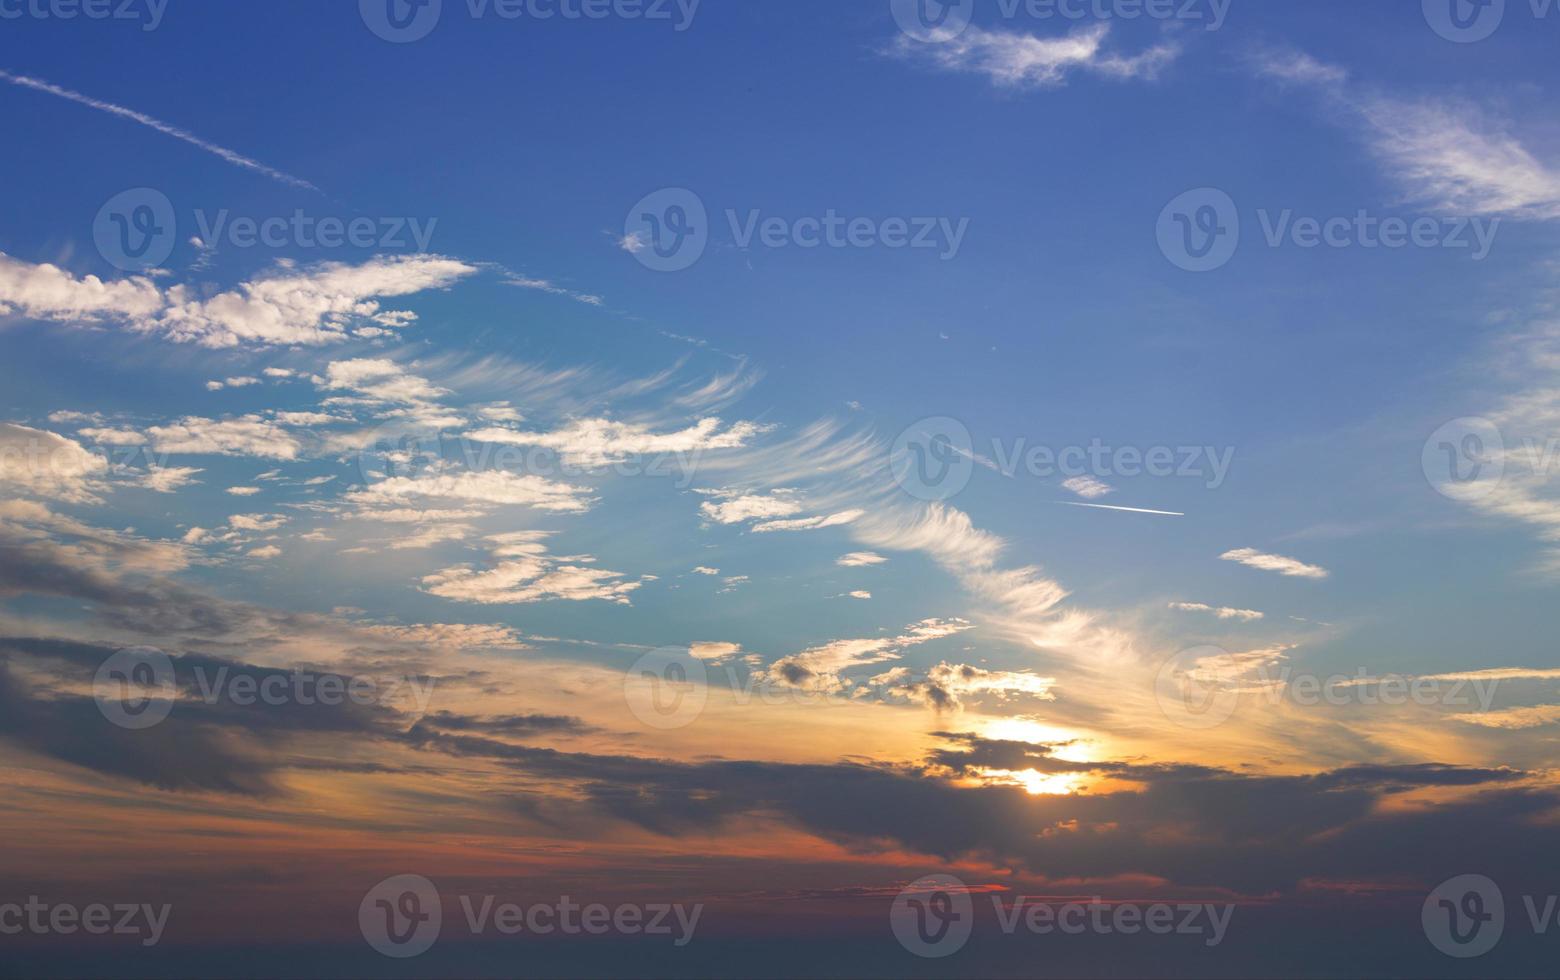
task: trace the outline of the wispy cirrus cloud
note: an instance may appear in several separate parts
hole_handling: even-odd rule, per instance
[[[1132,56],[1106,50],[1105,42],[1110,32],[1109,23],[1099,23],[1056,37],[1042,37],[1017,31],[989,30],[971,26],[961,32],[923,42],[902,35],[896,40],[892,54],[943,70],[984,75],[996,86],[1012,88],[1039,88],[1063,85],[1073,71],[1084,71],[1112,78],[1152,80],[1179,56],[1181,48],[1176,42],[1162,42]]]
[[[1360,131],[1372,152],[1402,185],[1408,198],[1457,215],[1496,215],[1545,220],[1560,218],[1560,169],[1537,158],[1511,130],[1510,123],[1495,112],[1464,98],[1402,97],[1352,81],[1348,71],[1292,48],[1258,50],[1247,59],[1251,70],[1260,77],[1318,92],[1338,121]]]

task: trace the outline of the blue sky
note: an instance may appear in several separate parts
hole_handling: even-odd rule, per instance
[[[32,6],[0,26],[0,177],[8,194],[0,246],[0,402],[12,555],[42,565],[0,586],[5,633],[364,671],[370,663],[503,673],[504,683],[447,688],[472,717],[521,710],[494,691],[546,692],[546,709],[612,729],[602,692],[644,651],[676,647],[711,671],[851,702],[849,724],[800,715],[783,747],[752,743],[736,714],[647,748],[633,732],[594,748],[683,759],[724,738],[736,757],[819,764],[836,759],[840,731],[889,733],[864,754],[886,764],[916,760],[937,731],[990,731],[1016,719],[1108,758],[1307,774],[1367,763],[1543,769],[1555,732],[1554,586],[1560,573],[1550,241],[1560,210],[1560,138],[1550,108],[1560,12],[1513,1],[1485,39],[1448,37],[1436,4],[1187,4],[1184,17],[1041,16],[986,0],[924,38],[902,29],[910,3],[702,3],[662,19],[507,18],[447,0],[428,36],[400,44],[377,35],[366,3],[127,5],[140,18],[64,19]],[[1272,669],[1317,676],[1499,679],[1488,705],[1252,704]],[[1213,733],[1185,728],[1155,699],[1166,676],[1249,698]],[[1174,460],[1182,475],[1133,475],[1114,465],[1036,472],[1026,453],[1095,447]],[[695,252],[658,271],[642,214],[671,223],[667,193],[703,208]],[[1212,214],[1233,252],[1203,272],[1173,242]],[[804,247],[807,220],[859,221],[864,247]],[[907,486],[917,452],[962,474],[956,485]],[[368,240],[329,248],[315,240],[319,219],[361,222]],[[114,249],[122,226],[165,247],[150,269]],[[1423,240],[1388,249],[1359,236],[1367,228],[1419,225]],[[146,607],[196,601],[227,611],[184,621]],[[987,769],[988,785],[1035,787],[1044,772]],[[444,447],[438,460],[386,457],[410,441]],[[244,219],[277,225],[274,242],[244,243]],[[931,247],[889,247],[899,222]],[[741,227],[778,219],[775,247]],[[1343,237],[1307,248],[1307,222]],[[954,453],[926,434],[952,420]]]

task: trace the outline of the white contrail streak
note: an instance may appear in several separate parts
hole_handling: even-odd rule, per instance
[[[309,182],[283,172],[233,151],[206,141],[186,131],[140,112],[108,102],[101,101],[43,80],[16,74],[0,69],[0,79],[16,85],[69,100],[85,106],[128,119],[195,146],[240,167],[254,171],[291,186],[318,191],[317,187]]]
[[[1088,508],[1166,516],[1187,516],[1183,513],[1130,507],[1067,501],[1054,501],[1063,505]]]

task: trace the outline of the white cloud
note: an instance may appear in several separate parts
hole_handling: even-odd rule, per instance
[[[953,635],[971,628],[971,624],[961,619],[938,619],[932,618],[912,624],[903,635],[870,638],[838,640],[782,658],[770,666],[767,673],[774,683],[813,690],[838,691],[847,686],[841,674],[853,668],[897,660],[906,648]]]
[[[925,681],[910,683],[907,672],[892,671],[872,679],[873,686],[886,686],[890,693],[916,700],[940,711],[962,709],[966,698],[971,695],[993,695],[1003,700],[1024,696],[1047,701],[1056,700],[1052,691],[1057,682],[1055,678],[1019,671],[995,671],[969,665],[942,662],[928,671]]]
[[[696,566],[692,571],[692,573],[709,576],[718,576],[721,574],[720,569],[706,566]]]
[[[998,87],[1045,87],[1062,85],[1073,70],[1083,70],[1118,79],[1153,79],[1181,53],[1177,43],[1161,43],[1131,57],[1103,50],[1111,25],[1099,23],[1056,37],[1042,37],[1018,32],[987,30],[971,26],[959,34],[924,43],[901,35],[895,47],[895,54],[926,62],[945,70],[986,75]]]
[[[742,653],[740,644],[727,642],[696,642],[691,645],[690,653],[694,658],[711,662],[718,662],[730,659]]]
[[[600,600],[628,606],[630,593],[640,588],[645,580],[626,579],[622,573],[591,567],[595,559],[588,556],[553,557],[549,555],[545,544],[546,532],[527,531],[492,536],[494,566],[484,569],[463,565],[442,570],[423,579],[424,592],[456,601],[484,604],[522,604],[550,600],[586,601]]]
[[[1292,558],[1278,555],[1263,553],[1251,548],[1242,548],[1229,550],[1220,556],[1222,560],[1238,562],[1247,566],[1267,571],[1273,571],[1285,576],[1321,579],[1328,577],[1329,572],[1322,567],[1308,564]]]
[[[226,491],[229,495],[244,497],[257,495],[261,492],[260,488],[244,486],[227,487]]]
[[[446,542],[463,540],[476,529],[471,526],[462,524],[435,524],[420,529],[414,534],[397,538],[391,541],[388,546],[392,550],[409,550],[424,549]]]
[[[751,530],[757,533],[808,530],[849,524],[864,516],[865,510],[852,509],[831,514],[797,518],[788,517],[806,509],[802,500],[793,490],[781,489],[765,494],[748,493],[738,490],[698,490],[712,498],[701,503],[700,512],[707,519],[726,525],[756,521]]]
[[[654,433],[648,425],[612,421],[598,418],[576,420],[557,430],[547,433],[530,433],[501,428],[489,428],[469,433],[468,438],[487,443],[537,446],[556,450],[567,463],[584,466],[600,466],[618,462],[635,455],[664,454],[696,454],[712,450],[740,448],[767,428],[748,422],[737,422],[724,429],[722,419],[712,417],[702,419],[692,426],[676,432]]]
[[[889,560],[873,552],[853,552],[837,559],[836,564],[843,567],[868,567],[885,563]]]
[[[1252,61],[1257,75],[1315,88],[1344,123],[1360,128],[1373,152],[1404,186],[1410,198],[1456,215],[1502,215],[1550,220],[1560,216],[1560,171],[1535,157],[1511,131],[1503,119],[1469,101],[1400,98],[1351,84],[1345,71],[1296,50],[1265,51]]]
[[[1099,480],[1089,476],[1077,476],[1063,482],[1062,487],[1082,497],[1092,500],[1114,492],[1114,488]]]
[[[0,313],[13,313],[29,319],[72,322],[95,322],[112,319],[138,321],[152,316],[164,307],[161,291],[150,279],[142,277],[105,281],[92,274],[79,278],[51,264],[35,265],[17,260],[0,253]]]
[[[208,381],[205,386],[208,391],[219,391],[225,388],[246,387],[260,384],[260,379],[246,376],[237,376],[219,380]]]
[[[412,477],[395,477],[378,482],[348,495],[348,501],[365,508],[402,508],[416,501],[448,500],[476,504],[513,505],[560,513],[580,513],[588,510],[594,501],[586,488],[549,480],[535,475],[519,475],[504,471],[431,473]]]
[[[288,519],[285,515],[263,514],[249,514],[245,515],[232,515],[229,519],[228,523],[231,528],[242,531],[267,532],[278,529],[288,523]]]
[[[0,423],[0,485],[8,494],[19,493],[77,503],[93,503],[104,488],[101,479],[109,472],[107,462],[67,437],[13,423]]]
[[[277,557],[282,554],[282,549],[274,545],[267,545],[250,550],[247,554],[249,557],[259,559],[269,559]]]
[[[174,423],[149,427],[143,436],[126,430],[91,428],[81,430],[82,436],[107,445],[133,445],[147,443],[158,453],[245,456],[288,460],[297,459],[302,446],[281,427],[256,415],[248,415],[235,418],[219,420],[197,417],[186,417]]]
[[[410,372],[395,361],[383,358],[361,358],[328,363],[325,375],[319,383],[324,389],[349,390],[374,401],[417,405],[435,401],[451,393]]]
[[[370,321],[385,326],[405,326],[414,316],[406,311],[384,311],[377,300],[445,287],[478,270],[473,266],[437,255],[374,257],[362,264],[326,263],[302,270],[283,262],[269,275],[242,284],[233,290],[202,299],[182,284],[163,291],[145,276],[107,282],[91,275],[79,277],[51,265],[33,265],[0,255],[0,313],[13,313],[33,319],[63,322],[118,321],[139,332],[160,334],[172,340],[219,348],[249,344],[316,345],[346,340],[352,328]]]
[[[186,486],[198,482],[193,478],[204,471],[198,468],[154,466],[148,469],[140,481],[140,485],[155,492],[164,493],[172,493]]]
[[[1264,618],[1264,613],[1253,610],[1228,607],[1215,607],[1203,603],[1187,602],[1170,602],[1168,608],[1179,611],[1211,613],[1220,619],[1231,620],[1253,621]]]

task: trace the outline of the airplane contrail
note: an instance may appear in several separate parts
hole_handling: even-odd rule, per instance
[[[140,112],[118,105],[93,98],[40,79],[15,74],[0,68],[0,79],[16,85],[69,100],[85,106],[128,119],[195,146],[240,167],[254,171],[288,185],[315,191],[320,189],[308,181],[293,176],[231,150],[211,143],[186,131]]]
[[[1068,501],[1054,501],[1062,505],[1118,511],[1165,516],[1187,516],[1183,513],[1149,509]]]

